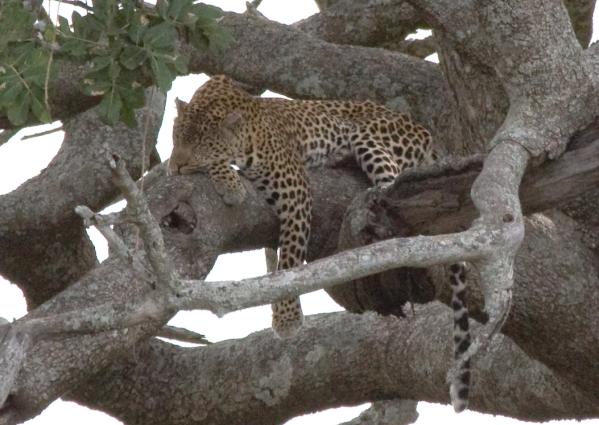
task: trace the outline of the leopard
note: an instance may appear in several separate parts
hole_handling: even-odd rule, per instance
[[[353,157],[374,187],[384,188],[391,185],[400,174],[410,168],[436,161],[431,133],[408,114],[396,111],[369,100],[308,100],[258,97],[248,93],[239,83],[224,75],[215,75],[198,88],[189,102],[175,99],[177,114],[173,127],[173,148],[168,167],[170,175],[204,172],[210,176],[214,188],[225,204],[233,206],[242,204],[248,192],[240,177],[250,181],[274,210],[279,220],[278,270],[289,269],[303,264],[306,259],[312,211],[312,199],[307,173],[308,168],[328,165]],[[456,360],[469,345],[467,311],[464,305],[463,288],[463,267],[460,262],[452,272],[455,353]],[[272,304],[272,328],[279,338],[291,338],[303,323],[303,313],[299,298],[291,298]],[[466,406],[469,380],[463,379],[451,387],[456,399],[453,408]]]

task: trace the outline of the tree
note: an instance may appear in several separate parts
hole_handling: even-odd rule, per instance
[[[6,131],[51,116],[62,119],[66,136],[58,154],[43,173],[0,199],[0,273],[19,286],[27,297],[29,315],[0,329],[0,423],[17,423],[33,416],[61,395],[134,424],[274,424],[304,412],[366,401],[380,402],[355,423],[381,423],[385,412],[408,424],[416,400],[448,402],[446,376],[451,366],[450,309],[435,300],[448,303],[446,275],[439,264],[468,259],[472,265],[469,294],[478,351],[472,350],[473,389],[469,408],[529,420],[599,417],[599,330],[596,252],[597,123],[599,56],[596,46],[588,47],[594,1],[565,2],[532,0],[471,1],[467,0],[347,1],[321,2],[322,13],[289,27],[266,20],[252,6],[246,14],[225,13],[218,24],[233,40],[214,51],[187,41],[204,27],[160,28],[155,43],[167,32],[170,48],[190,58],[183,68],[173,61],[157,65],[147,55],[135,83],[147,88],[144,107],[132,116],[135,105],[106,65],[111,86],[81,93],[90,70],[53,48],[54,32],[40,38],[57,77],[38,79],[24,111],[6,99],[0,123]],[[238,282],[201,282],[220,253],[275,245],[277,222],[266,204],[252,189],[242,208],[225,207],[203,174],[167,180],[153,149],[164,106],[164,95],[151,84],[166,90],[176,72],[226,73],[257,93],[269,88],[292,97],[370,99],[408,110],[430,128],[441,149],[466,159],[448,159],[437,166],[407,173],[388,191],[367,191],[363,176],[351,166],[311,171],[315,202],[309,265],[296,270]],[[267,329],[242,340],[185,350],[153,338],[179,308],[206,308],[220,314],[326,287],[347,309],[401,314],[397,307],[406,301],[427,302],[408,320],[374,314],[337,313],[310,318],[297,338],[279,341]],[[98,265],[84,225],[96,225],[110,242],[111,256]],[[129,203],[125,214],[106,216],[94,214],[123,194]],[[407,42],[404,37],[417,28],[432,28],[434,36],[422,42]],[[439,53],[439,65],[418,58],[433,51]],[[106,94],[117,91],[122,102],[106,104]],[[134,180],[151,167],[140,191]],[[160,2],[156,9],[169,11],[174,2]],[[131,17],[147,5],[132,5]],[[399,267],[431,267],[427,270],[391,269]],[[150,26],[163,23],[157,14]]]

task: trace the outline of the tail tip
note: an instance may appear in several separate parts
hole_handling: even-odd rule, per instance
[[[452,384],[450,387],[450,393],[451,403],[456,413],[460,413],[467,409],[468,405],[468,398],[469,388],[463,386],[458,389],[456,385]]]

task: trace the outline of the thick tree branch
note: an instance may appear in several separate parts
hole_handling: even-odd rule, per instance
[[[245,14],[226,13],[221,25],[234,36],[235,40],[224,52],[217,54],[192,49],[190,45],[183,45],[183,50],[191,54],[190,72],[224,73],[255,87],[269,88],[295,98],[326,98],[371,99],[397,108],[410,109],[419,121],[424,122],[433,130],[442,145],[453,137],[462,138],[452,107],[453,99],[437,65],[408,56],[383,50],[331,44],[291,27]],[[100,99],[83,96],[79,90],[86,70],[58,60],[55,64],[61,78],[51,82],[53,98],[53,112],[56,119],[64,119],[96,104]],[[5,117],[0,119],[0,128],[11,128]],[[365,84],[364,75],[377,75]]]
[[[483,157],[479,155],[466,159],[449,159],[431,167],[408,171],[399,178],[393,188],[384,193],[372,193],[356,199],[356,208],[371,208],[367,205],[372,202],[384,203],[388,215],[396,216],[396,221],[405,223],[404,235],[447,233],[455,229],[464,228],[476,218],[476,210],[469,196],[470,188],[482,169]],[[592,125],[575,137],[570,145],[570,149],[555,161],[548,161],[537,167],[528,167],[520,188],[520,198],[524,214],[529,215],[558,207],[574,199],[595,188],[599,179],[599,165],[595,159],[599,156],[599,121],[595,121]]]
[[[186,349],[155,341],[143,345],[136,353],[137,361],[113,365],[105,374],[94,378],[87,389],[78,394],[78,401],[87,400],[86,404],[105,411],[130,424],[198,424],[259,425],[278,424],[299,414],[328,407],[401,397],[448,403],[444,376],[451,361],[450,345],[441,342],[449,340],[450,309],[436,304],[417,309],[414,318],[404,320],[372,314],[356,315],[341,313],[311,317],[295,339],[287,341],[277,340],[270,331],[259,332],[241,340],[224,342],[197,349]],[[598,415],[597,406],[538,362],[530,361],[507,337],[494,343],[489,354],[474,364],[477,376],[472,405],[475,410],[532,420],[574,416],[578,418]],[[153,395],[154,408],[147,409],[147,392]],[[502,402],[496,404],[490,394],[501,395]],[[523,376],[528,376],[528,385],[522,385]],[[92,390],[93,386],[104,389],[99,393]]]
[[[227,13],[221,23],[234,34],[235,42],[221,55],[212,55],[207,52],[193,51],[191,69],[201,68],[209,73],[226,73],[234,78],[257,87],[267,87],[292,97],[309,98],[340,98],[371,99],[384,103],[401,96],[410,106],[415,116],[427,123],[430,116],[437,117],[443,115],[439,104],[435,104],[434,95],[450,101],[445,82],[436,65],[404,55],[379,49],[372,49],[353,46],[342,46],[325,42],[285,25],[245,15]],[[364,84],[363,75],[377,75],[376,79]]]
[[[523,221],[518,200],[518,184],[529,154],[556,156],[563,151],[573,131],[589,121],[597,105],[596,94],[580,49],[575,46],[571,32],[566,31],[564,37],[555,37],[567,21],[560,2],[554,1],[545,4],[539,0],[486,2],[481,13],[473,14],[472,2],[431,2],[411,1],[450,42],[449,50],[459,51],[473,63],[487,65],[490,77],[506,91],[486,100],[494,105],[505,94],[511,107],[504,125],[487,146],[491,151],[474,187],[473,198],[481,216],[470,230],[449,237],[454,251],[462,256],[475,248],[472,242],[466,246],[455,245],[460,236],[471,236],[477,232],[487,234],[498,248],[496,252],[484,251],[485,259],[476,258],[483,277],[482,285],[488,308],[492,314],[492,325],[500,325],[504,319],[505,308],[501,304],[510,300],[512,262],[521,237]],[[22,420],[35,414],[57,396],[74,387],[73,383],[92,392],[94,381],[85,383],[91,376],[108,381],[100,387],[113,389],[103,394],[93,393],[98,406],[144,424],[155,409],[147,409],[147,393],[130,388],[147,388],[148,377],[157,372],[169,377],[168,361],[179,358],[180,352],[160,349],[156,357],[146,357],[137,365],[119,361],[133,346],[144,347],[143,340],[157,332],[166,319],[162,300],[150,309],[149,320],[127,321],[140,312],[156,279],[150,273],[133,272],[121,262],[111,258],[71,287],[29,315],[23,322],[68,312],[78,312],[101,304],[114,305],[116,297],[135,300],[134,311],[113,326],[95,329],[118,329],[122,326],[140,324],[127,329],[89,335],[38,341],[26,357],[18,375],[7,376],[11,390],[0,392],[10,403],[4,405],[2,420]],[[311,97],[325,93],[332,97],[344,97],[343,93],[353,92],[359,98],[372,97],[360,83],[363,78],[329,66],[333,57],[336,67],[373,72],[365,75],[382,75],[381,80],[369,81],[368,90],[374,86],[375,98],[393,96],[391,103],[402,103],[407,100],[418,117],[427,116],[436,133],[451,138],[451,132],[442,132],[443,120],[457,122],[454,117],[448,118],[449,102],[439,108],[438,98],[444,100],[450,96],[431,97],[435,94],[447,94],[434,76],[438,69],[423,78],[419,74],[408,82],[392,84],[400,73],[388,78],[380,64],[387,66],[400,64],[413,74],[428,69],[419,62],[411,63],[399,54],[392,57],[370,55],[372,50],[334,46],[253,17],[230,14],[225,22],[248,39],[240,38],[225,56],[230,55],[225,61],[196,54],[193,58],[201,69],[227,70],[240,73],[243,65],[249,83],[266,86],[270,77],[276,86],[295,95]],[[548,388],[560,388],[557,400],[551,398],[553,411],[543,405],[539,407],[540,416],[567,417],[571,413],[564,406],[574,406],[579,415],[596,415],[596,362],[599,335],[593,332],[580,333],[591,324],[597,323],[596,310],[597,297],[593,258],[584,252],[573,260],[568,252],[562,256],[577,265],[576,270],[559,275],[562,257],[554,256],[548,265],[539,261],[540,253],[523,246],[525,270],[532,270],[532,275],[517,271],[513,313],[507,321],[504,332],[513,335],[530,356],[541,360],[561,377]],[[168,249],[185,253],[176,261],[177,270],[187,277],[202,277],[220,251],[273,244],[276,222],[270,212],[256,218],[257,211],[269,211],[253,197],[247,203],[255,202],[256,211],[227,210],[221,217],[211,218],[219,208],[206,200],[215,199],[203,178],[176,181],[181,185],[172,184],[169,196],[155,197],[153,201],[158,219],[167,230],[167,239],[175,242],[176,247]],[[243,407],[222,413],[224,384],[218,398],[219,406],[198,403],[197,394],[209,394],[194,382],[173,380],[176,388],[186,392],[162,396],[164,381],[152,393],[160,403],[159,414],[173,415],[173,423],[182,418],[195,421],[221,419],[226,423],[250,419],[262,424],[264,417],[273,422],[306,408],[318,408],[328,400],[317,402],[309,399],[313,394],[286,399],[291,379],[286,373],[298,364],[309,374],[312,370],[304,364],[311,357],[305,352],[298,363],[281,352],[270,350],[265,357],[254,357],[259,363],[258,388],[247,392],[251,397]],[[372,375],[372,386],[361,393],[336,395],[334,403],[345,397],[346,402],[358,402],[357,398],[380,399],[392,397],[412,397],[385,383],[385,377],[394,382],[426,383],[413,389],[415,399],[434,399],[436,390],[446,401],[446,391],[442,380],[447,368],[443,365],[432,378],[429,367],[423,372],[406,372],[409,379],[404,379],[403,370],[393,370],[394,375]],[[321,253],[331,249],[330,240],[336,235],[315,216],[315,237],[311,243],[321,242]],[[448,358],[447,353],[449,338],[440,335],[430,343],[442,352],[427,348],[424,352],[437,359]],[[268,59],[255,54],[264,63],[257,65],[246,55],[260,41],[270,52]],[[208,366],[199,385],[230,376],[215,367]],[[393,364],[417,365],[424,355],[419,352],[405,358],[391,358]],[[429,329],[449,329],[445,318],[443,324],[434,321],[420,323],[428,332],[419,332],[427,338]],[[261,293],[264,300],[275,299],[284,291],[264,286]],[[420,99],[414,95],[419,83],[426,90],[426,78],[437,84]],[[488,399],[475,391],[473,405],[484,411]],[[353,381],[334,381],[332,387],[354,390]],[[320,199],[341,199],[347,191],[345,187]],[[475,370],[485,372],[485,360],[495,353],[486,353],[475,366]],[[372,60],[365,65],[352,62],[345,53]],[[406,243],[439,241],[439,237],[409,238]],[[256,340],[258,351],[273,347],[270,341]],[[274,34],[280,35],[281,44],[263,41],[265,37]],[[545,229],[535,246],[548,239],[552,231]],[[531,264],[542,264],[542,277],[535,275]],[[281,61],[267,70],[264,66],[273,56]],[[37,228],[49,226],[64,229],[64,223],[48,222]],[[341,343],[362,335],[358,332],[342,336]],[[243,384],[256,382],[236,370],[236,378],[243,377]],[[119,410],[124,402],[130,402],[131,413],[123,413]],[[304,57],[285,47],[284,42],[298,47]],[[107,365],[112,365],[113,374],[97,375]],[[201,351],[202,355],[216,354],[222,366],[222,352]],[[411,252],[408,260],[416,262],[426,260]],[[530,34],[538,37],[546,50],[539,54],[538,43]],[[389,344],[383,352],[392,354],[400,350]],[[172,407],[175,399],[187,402],[182,408]],[[41,223],[29,220],[23,228],[30,229]],[[528,418],[538,411],[527,402]],[[169,303],[182,307],[186,301],[170,299]],[[509,407],[529,398],[525,392],[516,403],[506,403]],[[75,249],[71,239],[57,241]],[[52,371],[54,379],[43,379],[46,370]],[[20,274],[3,265],[17,276],[30,277],[24,270]],[[301,349],[314,348],[314,341],[309,341]],[[483,333],[495,332],[495,327],[482,328]],[[199,405],[209,407],[203,410],[187,410]],[[571,312],[573,303],[579,311],[573,318]],[[492,406],[487,410],[495,412],[504,407]],[[457,93],[458,105],[467,105]],[[494,134],[495,128],[491,125],[485,134]],[[503,373],[501,383],[512,381]],[[203,197],[203,206],[198,207],[197,197]],[[202,292],[191,289],[186,293],[198,295]],[[547,324],[549,330],[541,329],[537,323]],[[260,235],[257,229],[267,229],[268,234]],[[132,373],[139,380],[128,383]],[[299,385],[312,382],[293,379]],[[523,377],[519,374],[513,378],[521,383]],[[542,24],[539,31],[526,31]],[[312,72],[312,78],[305,79],[306,71]],[[245,298],[241,297],[234,302],[247,303]],[[359,376],[368,385],[370,377]],[[296,72],[305,61],[308,67]],[[76,397],[85,398],[87,392],[83,391]],[[586,276],[579,276],[579,270],[587,271]],[[142,403],[136,396],[145,393]],[[318,232],[318,228],[328,228],[327,232]],[[387,334],[376,332],[371,338]],[[437,259],[450,260],[454,258],[445,256]],[[542,278],[545,285],[535,285]],[[245,30],[249,27],[256,28],[255,32]],[[320,68],[327,70],[322,74],[317,73]],[[280,279],[282,275],[274,275],[273,280]],[[107,399],[111,406],[101,405]],[[321,57],[313,52],[329,54]],[[150,418],[158,422],[160,415]],[[436,9],[439,4],[448,10]],[[433,391],[426,386],[433,382]],[[327,212],[339,207],[334,204]],[[86,271],[91,266],[77,268]],[[340,347],[352,347],[348,342]],[[240,241],[240,233],[247,237]],[[490,388],[498,388],[495,381]],[[261,411],[265,403],[269,409]],[[495,63],[486,63],[492,57]],[[47,292],[56,291],[56,285]],[[332,281],[337,277],[325,276]],[[340,315],[345,323],[348,318]],[[485,143],[491,138],[484,136]]]
[[[242,208],[226,208],[222,203],[204,175],[178,176],[165,181],[157,179],[152,187],[147,187],[154,213],[166,225],[165,236],[171,244],[171,252],[178,245],[177,252],[182,252],[177,261],[180,270],[195,276],[208,270],[217,253],[234,249],[242,249],[275,244],[276,219],[265,202],[250,189],[247,205]],[[69,357],[69,364],[65,364],[63,358],[54,358],[49,354],[56,350],[52,342],[39,343],[33,358],[27,358],[27,367],[21,371],[19,388],[14,395],[15,405],[42,406],[65,390],[56,382],[46,389],[40,387],[37,374],[49,367],[60,372],[66,382],[81,381],[113,361],[116,356],[142,336],[156,331],[156,327],[148,325],[138,331],[129,330],[126,335],[120,332],[96,335],[86,342],[84,351],[76,338],[72,338],[73,353],[77,352],[77,362],[73,357]],[[150,286],[147,282],[140,281],[140,277],[123,271],[118,262],[110,261],[98,268],[84,280],[56,298],[39,313],[43,315],[67,308],[71,310],[113,299],[116,293],[128,299],[140,299]],[[312,173],[313,184],[319,213],[315,219],[315,240],[321,240],[321,251],[329,244],[317,233],[331,235],[331,223],[322,223],[323,217],[338,217],[358,188],[367,186],[363,179],[352,180],[346,172],[341,170],[319,170]],[[202,217],[190,233],[180,233],[185,227],[183,219],[193,219],[196,215]],[[240,223],[239,227],[231,227],[229,223]],[[28,391],[27,382],[35,383]],[[335,193],[336,202],[331,199],[331,193]],[[241,231],[245,236],[242,240],[238,236]],[[192,266],[183,266],[187,259]],[[89,355],[95,360],[86,361]],[[178,219],[171,215],[176,211]],[[41,400],[38,394],[45,394]]]
[[[162,296],[152,295],[127,308],[108,306],[106,313],[102,307],[99,313],[86,311],[78,313],[73,317],[59,317],[52,321],[39,320],[29,329],[60,332],[59,322],[65,323],[66,330],[100,331],[125,328],[140,324],[147,318],[167,316],[170,311],[185,309],[207,309],[220,315],[247,307],[261,305],[292,297],[393,268],[404,266],[424,267],[436,264],[454,262],[462,259],[474,261],[480,259],[491,262],[499,240],[488,231],[488,226],[475,226],[469,231],[451,235],[427,236],[389,240],[334,255],[288,271],[282,271],[261,277],[246,279],[236,282],[214,282],[196,281],[178,282],[165,249],[161,233],[141,194],[118,158],[112,156],[108,162],[113,171],[115,182],[123,192],[128,202],[129,215],[140,229],[148,259],[157,277]],[[486,199],[483,194],[480,198],[479,210],[484,214],[492,201]],[[498,200],[508,209],[510,199],[506,198]],[[26,320],[24,326],[26,330],[31,321]],[[88,316],[92,322],[91,326],[86,323]],[[485,176],[485,167],[480,176]],[[498,213],[495,206],[492,213]]]
[[[568,11],[568,13],[578,40],[582,47],[586,48],[589,44],[592,36],[593,28],[593,12],[594,14],[596,0],[564,0],[564,3]]]
[[[93,109],[64,124],[65,138],[59,151],[45,170],[8,194],[0,196],[0,251],[13,253],[0,258],[0,273],[23,290],[31,308],[59,292],[68,284],[75,281],[96,264],[95,252],[74,209],[77,205],[85,203],[95,210],[100,210],[112,202],[118,194],[111,180],[110,170],[106,167],[102,154],[107,148],[123,157],[130,166],[130,172],[136,177],[141,175],[143,144],[148,157],[153,149],[162,119],[165,98],[157,93],[152,98],[152,104],[137,112],[139,127],[132,129],[122,124],[112,127],[102,124]],[[145,170],[149,168],[147,156],[143,161]],[[143,128],[148,123],[147,133]]]
[[[553,0],[549,2],[538,0],[519,1],[505,0],[480,4],[470,1],[446,1],[408,0],[412,5],[427,17],[428,22],[472,62],[493,69],[509,100],[510,106],[505,123],[492,140],[516,140],[535,156],[546,154],[550,157],[556,157],[564,151],[570,136],[578,129],[589,123],[594,117],[590,106],[598,102],[592,79],[585,64],[582,51],[570,24],[569,18],[561,1]],[[560,28],[560,36],[556,37],[555,28]],[[538,52],[541,44],[543,53]]]
[[[342,2],[293,25],[297,28],[330,43],[372,47],[384,47],[398,42],[417,29],[426,26],[423,16],[404,0],[394,0],[390,2],[371,1],[367,2]]]

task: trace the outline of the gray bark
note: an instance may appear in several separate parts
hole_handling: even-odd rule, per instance
[[[225,342],[202,348],[185,349],[154,340],[137,349],[135,359],[115,365],[80,390],[77,400],[94,399],[93,405],[131,424],[279,424],[296,415],[334,405],[359,404],[365,399],[376,400],[412,396],[419,400],[447,403],[448,399],[444,378],[451,358],[449,339],[449,309],[434,304],[416,311],[416,315],[408,321],[381,317],[373,314],[359,315],[340,313],[311,318],[295,340],[288,342],[277,340],[269,330],[254,334],[242,340]],[[595,402],[552,374],[541,363],[529,360],[508,338],[499,340],[486,360],[473,366],[477,372],[477,387],[472,402],[476,410],[513,416],[516,411],[521,419],[538,420],[569,416],[568,411],[576,411],[579,417],[594,416],[597,412]],[[535,385],[520,385],[519,380],[524,372]],[[487,394],[502,393],[507,397],[498,403]],[[440,361],[420,365],[423,358],[435,358]]]
[[[74,207],[83,201],[93,209],[100,209],[114,201],[119,192],[112,183],[109,171],[103,163],[102,149],[107,148],[121,155],[130,165],[130,172],[137,177],[141,175],[141,155],[144,136],[141,130],[147,112],[150,116],[146,144],[145,170],[149,168],[148,158],[154,146],[162,118],[165,98],[157,92],[152,98],[154,103],[137,113],[140,118],[139,129],[130,129],[121,123],[113,128],[101,124],[94,112],[90,111],[79,115],[76,120],[66,121],[64,125],[65,138],[59,151],[45,170],[12,192],[1,197],[0,218],[0,251],[12,253],[0,260],[0,273],[23,290],[30,308],[39,305],[81,277],[96,264],[95,251],[81,224],[81,219],[75,214]]]
[[[221,54],[195,50],[184,44],[182,48],[191,54],[190,72],[215,74],[225,73],[242,82],[254,87],[267,88],[294,98],[323,98],[372,99],[398,109],[409,109],[419,121],[426,123],[436,134],[440,145],[463,137],[452,107],[453,99],[438,66],[428,62],[423,62],[409,56],[378,49],[352,46],[341,46],[323,41],[297,29],[250,15],[227,13],[221,23],[235,38],[235,42]],[[56,60],[57,73],[66,77],[51,83],[52,91],[56,96],[51,106],[54,118],[61,119],[69,117],[96,104],[100,99],[81,96],[79,88],[86,72],[70,64]],[[0,117],[0,128],[12,127],[5,117]],[[377,75],[376,80],[366,82],[364,76]]]
[[[389,2],[382,2],[378,1],[353,3],[347,2],[341,2],[317,14],[295,24],[295,27],[326,41],[338,44],[344,44],[362,46],[391,48],[408,35],[418,29],[426,26],[423,16],[419,13],[404,0],[396,0]]]
[[[474,327],[483,351],[473,358],[474,384],[470,406],[475,410],[533,420],[597,417],[599,333],[596,253],[586,243],[598,230],[585,206],[597,201],[590,193],[572,201],[568,180],[581,190],[596,184],[593,168],[575,169],[574,179],[554,180],[557,173],[567,177],[572,168],[559,161],[528,172],[533,180],[524,180],[521,195],[525,213],[528,201],[542,209],[570,200],[567,210],[578,222],[558,212],[523,218],[518,191],[526,164],[560,156],[575,131],[591,122],[598,103],[596,47],[582,52],[561,1],[412,1],[413,10],[433,28],[439,43],[441,66],[383,50],[331,44],[298,30],[248,15],[227,14],[223,22],[236,36],[236,41],[221,57],[193,51],[192,69],[227,73],[255,87],[268,87],[295,97],[370,98],[396,106],[408,104],[414,115],[429,125],[448,150],[460,152],[489,152],[479,173],[462,176],[460,191],[473,184],[471,205],[461,200],[444,218],[442,201],[431,209],[441,233],[458,232],[475,220],[470,229],[450,235],[387,241],[377,247],[414,247],[419,250],[388,264],[426,265],[467,258],[474,260],[481,277],[470,293],[479,318],[491,316],[491,325],[502,325],[503,334],[489,339],[496,329],[488,324]],[[0,423],[15,423],[34,416],[60,395],[111,413],[129,423],[274,424],[300,413],[339,405],[396,398],[448,402],[445,380],[450,365],[449,309],[437,304],[417,309],[417,316],[407,319],[342,313],[311,318],[296,340],[279,342],[267,330],[242,340],[193,349],[178,348],[153,339],[174,312],[173,306],[208,305],[210,284],[186,292],[172,282],[156,232],[140,232],[149,255],[128,261],[135,230],[128,224],[119,229],[129,245],[114,249],[110,259],[98,266],[74,207],[85,203],[97,212],[118,195],[103,157],[104,143],[132,165],[130,173],[139,176],[141,145],[149,157],[164,99],[155,100],[151,136],[144,141],[141,132],[102,127],[91,111],[66,122],[67,140],[44,174],[0,199],[0,247],[11,254],[0,257],[0,272],[24,289],[32,312],[14,325],[0,324],[2,338],[0,385]],[[277,224],[273,213],[252,189],[243,208],[226,208],[203,175],[165,179],[157,172],[144,185],[152,212],[162,228],[167,250],[179,275],[187,279],[203,279],[220,253],[275,245]],[[327,256],[336,251],[344,213],[354,195],[367,187],[363,176],[355,170],[329,169],[310,173],[315,199],[311,259]],[[217,299],[214,309],[222,312],[331,284],[345,270],[326,267],[332,275],[320,281],[316,261],[303,269],[224,287],[224,291],[245,287],[229,304]],[[56,101],[65,117],[92,104],[94,99],[73,100],[79,74],[74,70]],[[398,185],[385,195],[400,205],[417,205]],[[446,290],[441,271],[433,270],[418,283]],[[454,178],[430,171],[413,185]],[[280,289],[271,285],[278,279],[287,282],[295,276],[295,281]],[[544,180],[553,190],[538,196]],[[312,273],[315,278],[303,284],[302,273]],[[167,286],[183,299],[175,302]],[[381,208],[393,218],[393,206]],[[514,293],[509,318],[506,307]],[[351,258],[351,251],[336,258]]]
[[[268,213],[268,207],[255,193],[250,192],[250,208],[231,209],[223,206],[218,197],[211,188],[210,184],[204,176],[195,176],[189,179],[194,181],[194,185],[184,184],[175,184],[178,182],[158,180],[158,186],[149,188],[148,193],[151,199],[155,199],[154,206],[159,209],[155,212],[158,218],[168,215],[176,206],[178,202],[184,202],[191,206],[192,210],[202,217],[215,217],[217,221],[209,220],[198,227],[187,239],[174,228],[166,231],[167,241],[193,250],[193,243],[201,243],[206,253],[205,240],[197,236],[213,234],[218,239],[218,245],[213,246],[213,255],[195,256],[196,261],[205,260],[209,263],[215,260],[214,254],[225,247],[231,249],[233,239],[237,239],[238,229],[228,227],[228,218],[234,217],[240,222],[247,223],[249,231],[243,245],[244,248],[256,247],[274,243],[272,237],[276,232],[276,219]],[[72,353],[67,363],[62,356],[51,356],[52,348],[56,349],[55,343],[50,342],[40,342],[21,373],[20,382],[23,397],[14,396],[12,401],[17,407],[19,401],[23,399],[30,405],[40,399],[40,394],[51,399],[57,396],[40,386],[40,378],[38,374],[44,374],[49,364],[66,381],[64,385],[70,384],[74,381],[81,382],[99,372],[109,363],[118,364],[115,360],[130,350],[129,345],[119,347],[120,344],[131,344],[131,340],[140,337],[141,330],[136,327],[130,329],[125,334],[121,331],[102,333],[94,336],[72,337],[67,340]],[[59,311],[64,310],[61,303],[68,302],[69,308],[90,305],[96,305],[99,301],[108,302],[112,297],[132,299],[136,299],[143,295],[150,286],[148,280],[146,283],[137,276],[126,274],[122,264],[113,260],[102,265],[91,274],[88,279],[75,285],[56,298],[45,309],[45,314],[55,309]],[[340,184],[341,178],[331,178],[335,173],[339,174],[342,170],[320,170],[313,176],[314,186],[319,187],[324,186],[323,181],[330,185],[337,181],[336,192],[343,198],[344,189],[348,201],[351,197],[352,187],[347,187],[348,175],[343,179],[344,183]],[[113,391],[106,391],[106,386],[96,386],[97,382],[92,381],[88,386],[81,384],[79,392],[70,396],[91,406],[107,408],[94,403],[94,398],[98,396],[98,391],[102,394],[109,394]],[[526,323],[533,314],[529,306],[527,290],[542,290],[546,287],[536,288],[531,284],[524,281],[516,287],[523,290],[522,315],[518,314],[518,310],[513,310],[513,315],[524,322],[513,325],[516,329],[527,329]],[[330,205],[326,199],[320,198],[315,205],[326,203],[328,208],[323,208],[323,220],[329,214],[334,217],[343,211],[343,205]],[[565,289],[561,290],[552,287],[548,293],[566,291],[578,277],[573,275],[572,281],[564,281],[556,270],[554,284]],[[564,316],[554,316],[555,305],[551,303],[539,303],[536,307],[550,316],[552,321],[559,322]],[[595,302],[591,292],[584,292],[576,299],[587,300],[591,304]],[[587,386],[595,385],[593,374],[583,373],[587,382]],[[439,362],[439,366],[447,367],[448,357],[438,358],[431,356]],[[447,350],[448,345],[440,342],[444,338],[438,337],[432,344],[440,344],[443,350]],[[146,391],[139,393],[140,397],[147,398],[148,394],[154,392],[145,384]],[[445,326],[439,325],[439,331],[448,332],[448,316],[444,320]],[[525,270],[539,270],[539,267],[529,263],[525,263]],[[176,191],[172,189],[177,186],[190,188],[192,192]],[[80,349],[81,337],[85,342],[85,347],[89,347],[90,353]],[[584,347],[596,347],[598,343],[591,341],[586,341]],[[125,385],[112,376],[106,379],[112,380],[116,386]],[[570,246],[568,251],[578,258],[580,246],[575,252]],[[217,344],[213,347],[221,347],[225,350],[230,350],[226,344]],[[555,239],[555,236],[545,235],[541,232],[540,238]],[[538,342],[535,346],[536,351],[546,349]],[[533,249],[533,253],[544,257],[546,253]],[[198,372],[212,369],[211,365],[199,368]],[[393,393],[394,397],[404,397],[409,395],[402,393]],[[154,367],[144,368],[148,373],[157,371]],[[545,269],[540,272],[545,279],[549,271]],[[534,275],[527,278],[537,281],[541,276]],[[157,324],[147,323],[144,328],[152,327],[156,328]],[[47,384],[54,389],[58,384],[54,381]],[[83,398],[80,392],[83,387],[88,396]],[[535,247],[548,241],[536,242],[530,245]],[[571,313],[569,305],[563,314],[567,316]],[[158,381],[155,386],[163,388],[163,381]],[[581,311],[594,311],[580,305]],[[576,353],[581,346],[572,343]],[[134,415],[143,414],[138,411],[132,410],[130,414]],[[136,350],[136,352],[146,345],[142,342]],[[26,390],[27,382],[31,382],[32,388]],[[556,249],[560,249],[561,243],[556,240]],[[597,318],[586,318],[590,322],[595,322]],[[596,400],[587,404],[596,407]],[[562,302],[559,298],[555,299],[550,297],[554,302]],[[92,356],[86,362],[82,363],[86,356]],[[49,357],[55,359],[56,363],[49,362]],[[140,408],[146,405],[139,399]],[[567,257],[564,261],[566,266],[570,261]],[[584,275],[585,269],[580,267],[580,272]],[[340,332],[345,333],[344,326],[341,326]],[[546,231],[546,226],[541,226],[541,231]],[[564,358],[568,358],[572,353],[566,353]],[[165,365],[157,370],[165,371]],[[93,281],[97,279],[102,279],[101,283]],[[360,372],[361,368],[355,368],[355,372]],[[592,289],[595,282],[589,282]],[[79,294],[74,299],[72,293]],[[348,335],[352,337],[354,333],[350,331]],[[175,376],[176,365],[173,364]],[[86,294],[83,298],[81,290]],[[446,396],[442,388],[440,392]],[[416,329],[422,329],[416,324]],[[590,397],[588,393],[583,398]],[[318,230],[325,231],[326,227]],[[60,345],[64,347],[64,340]],[[570,233],[566,228],[565,233]],[[591,357],[593,352],[588,352]],[[593,338],[593,334],[587,337]],[[197,368],[197,362],[193,366]],[[540,296],[535,293],[534,297]],[[334,212],[336,207],[338,212]],[[147,330],[148,334],[152,331]],[[587,260],[592,262],[591,258]]]

